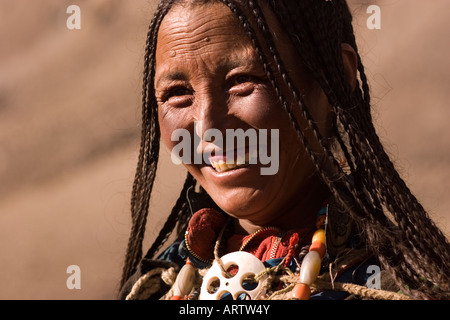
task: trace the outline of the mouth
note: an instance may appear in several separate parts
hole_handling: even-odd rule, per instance
[[[209,160],[211,166],[215,171],[220,173],[238,169],[247,167],[252,164],[257,164],[257,154],[256,150],[251,153],[247,152],[243,155],[238,155],[232,159],[224,157],[210,157]]]

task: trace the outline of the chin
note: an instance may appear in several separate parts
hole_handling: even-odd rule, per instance
[[[242,191],[237,191],[231,195],[225,197],[221,195],[220,199],[216,199],[212,197],[216,204],[225,212],[229,215],[235,218],[240,219],[245,219],[252,220],[252,216],[256,213],[261,212],[261,210],[267,210],[271,202],[272,201],[268,201],[268,197],[263,194],[259,192],[257,194],[253,193],[250,194]]]

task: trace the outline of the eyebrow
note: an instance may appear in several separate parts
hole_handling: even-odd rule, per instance
[[[161,82],[181,81],[187,81],[188,79],[187,75],[183,72],[179,71],[175,71],[171,72],[172,71],[166,71],[168,72],[164,72],[155,84],[156,87],[158,87]]]
[[[155,82],[155,87],[158,87],[162,83],[166,82],[179,81],[188,81],[189,77],[184,71],[173,71],[167,70],[162,73],[157,82]],[[250,65],[253,60],[252,58],[238,57],[232,60],[227,60],[220,62],[217,66],[218,69],[232,70],[236,68]]]

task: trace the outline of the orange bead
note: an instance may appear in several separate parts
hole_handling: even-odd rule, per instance
[[[320,255],[321,258],[323,258],[325,254],[326,250],[326,248],[325,244],[324,244],[319,241],[316,241],[312,243],[309,249],[309,251],[317,251]]]
[[[305,284],[301,283],[297,283],[294,287],[292,291],[292,298],[298,300],[309,300],[311,292],[309,286]]]
[[[326,245],[326,241],[325,230],[323,229],[318,229],[314,234],[312,238],[312,243],[318,241]]]
[[[169,299],[172,300],[184,300],[184,298],[178,295],[174,295],[176,296],[173,296]]]

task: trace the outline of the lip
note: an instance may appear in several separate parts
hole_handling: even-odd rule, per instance
[[[260,175],[260,164],[250,164],[243,167],[237,167],[233,169],[221,172],[216,171],[212,166],[206,166],[208,165],[201,166],[200,170],[201,170],[206,179],[217,185],[227,185],[234,186],[242,184],[245,181],[255,181]]]
[[[218,172],[224,172],[232,170],[239,168],[245,167],[252,164],[257,164],[258,159],[258,155],[256,149],[245,149],[243,148],[239,150],[233,150],[227,154],[223,155],[215,155],[208,158],[209,164]]]

